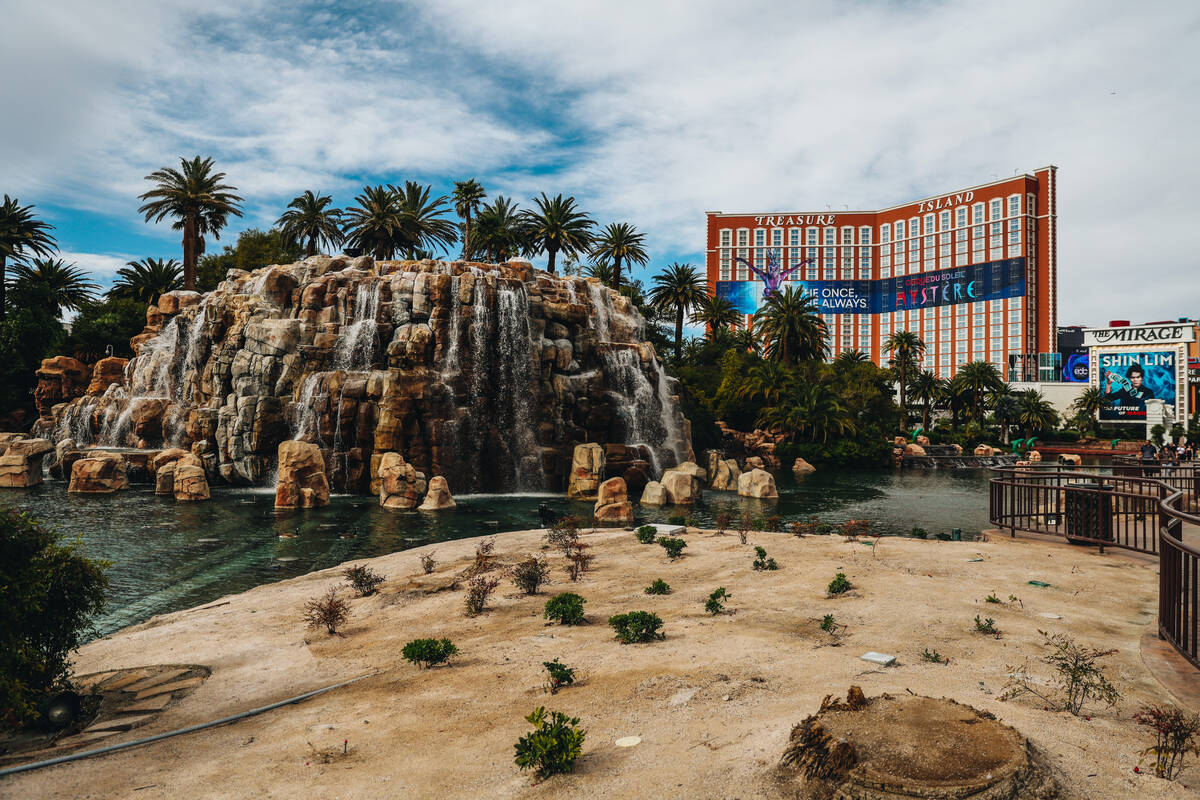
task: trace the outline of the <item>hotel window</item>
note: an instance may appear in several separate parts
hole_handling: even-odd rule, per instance
[[[905,238],[905,222],[902,220],[894,222],[895,236],[897,240]]]
[[[1008,238],[1009,244],[1020,244],[1020,220],[1016,219],[1009,220],[1009,236]]]
[[[831,246],[836,244],[836,233],[834,228],[824,228],[824,244],[827,246]]]
[[[772,232],[772,245],[775,247],[782,247],[783,243],[783,229],[774,229]]]
[[[949,211],[943,211],[940,215],[940,231],[946,231],[950,229],[950,223],[951,215]]]
[[[891,278],[891,270],[889,266],[881,266],[880,275],[881,278]]]
[[[941,353],[938,357],[938,361],[940,366],[948,366],[950,357],[948,353]]]
[[[842,232],[841,241],[843,245],[849,245],[854,243],[854,231],[852,227],[843,227]]]
[[[955,344],[955,353],[964,353],[967,351],[968,343],[964,340],[958,340]]]
[[[994,355],[998,352],[1003,350],[1003,338],[995,338],[990,340],[990,347]]]
[[[990,212],[992,220],[998,220],[1002,218],[1003,204],[1001,199],[993,199],[990,204]]]
[[[737,254],[738,258],[743,259],[748,259],[749,251],[746,247],[749,241],[749,230],[740,228],[737,232],[737,241],[739,248]],[[735,280],[743,281],[748,279],[748,271],[743,263],[737,263]]]
[[[966,353],[956,353],[955,360],[955,365],[962,365],[967,363],[968,357]]]
[[[908,235],[911,237],[917,237],[920,233],[920,220],[916,217],[909,218]]]
[[[946,318],[950,317],[950,306],[941,306],[939,309],[939,317]]]
[[[880,264],[881,268],[891,267],[891,256],[888,254],[882,254],[880,260]]]
[[[984,203],[977,203],[972,208],[972,220],[973,224],[978,225],[984,222]]]
[[[870,250],[867,248],[860,248],[860,270],[859,279],[869,279],[871,276],[871,263]]]
[[[904,265],[906,257],[904,251],[897,251],[895,255],[895,263],[898,265]]]
[[[1023,303],[1023,297],[1016,297],[1009,300],[1009,308],[1021,308]]]
[[[967,224],[967,210],[965,206],[957,208],[955,212],[956,222],[956,228],[964,228]]]
[[[1009,310],[1009,322],[1019,322],[1022,318],[1022,312],[1020,308],[1015,308]]]
[[[1023,345],[1019,336],[1012,336],[1009,340],[1009,349],[1019,351]]]
[[[764,247],[766,242],[765,243],[765,239],[766,231],[762,229],[755,229],[755,246],[758,248]]]
[[[880,243],[885,244],[890,243],[890,235],[891,229],[890,225],[885,224],[880,227]]]
[[[1009,324],[1009,335],[1014,336],[1019,335],[1022,327],[1018,324]]]
[[[818,244],[818,228],[808,228],[806,232],[806,245],[810,246],[814,246]]]
[[[958,254],[967,253],[967,243],[965,240],[955,241],[954,253]]]
[[[990,314],[990,321],[992,325],[1003,325],[1003,312],[994,312]]]
[[[932,234],[934,231],[934,214],[927,214],[924,218],[924,223],[923,234]]]
[[[797,228],[792,228],[789,233],[789,245],[794,248],[800,246],[800,235],[801,231]]]
[[[859,229],[860,238],[859,243],[862,244],[871,244],[871,236],[872,230],[870,227],[864,226]]]
[[[1020,206],[1021,200],[1020,195],[1013,195],[1008,198],[1008,216],[1013,217],[1020,215]]]

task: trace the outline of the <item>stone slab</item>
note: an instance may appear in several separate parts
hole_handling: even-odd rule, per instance
[[[171,700],[172,696],[168,693],[147,698],[144,700],[134,702],[117,710],[117,713],[123,714],[153,712],[162,710]]]
[[[139,693],[135,696],[135,700],[139,701],[152,696],[171,693],[183,689],[192,688],[200,685],[205,679],[201,677],[196,677],[170,683],[164,684],[147,689]]]
[[[872,651],[861,655],[859,659],[883,666],[892,666],[896,661],[897,657]]]
[[[147,670],[136,670],[100,686],[101,691],[112,691],[121,690],[130,685],[143,680],[150,676]]]
[[[188,672],[188,668],[168,670],[129,686],[126,691],[137,693],[166,682],[176,678]]]
[[[84,734],[93,733],[103,731],[111,731],[115,732],[128,730],[136,725],[153,718],[153,713],[140,716],[125,716],[96,723],[83,731]]]
[[[74,679],[74,685],[81,690],[86,690],[101,683],[102,682],[111,678],[118,673],[114,671],[109,671],[85,676]]]
[[[657,523],[647,523],[647,525],[639,525],[638,528],[647,526],[655,528],[657,532],[656,536],[660,536],[674,537],[683,535],[687,532],[685,526]]]

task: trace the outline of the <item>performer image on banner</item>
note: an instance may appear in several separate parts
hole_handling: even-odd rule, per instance
[[[1140,363],[1133,363],[1126,371],[1124,376],[1117,372],[1108,369],[1105,376],[1105,393],[1114,407],[1125,411],[1128,416],[1130,411],[1140,412],[1140,416],[1145,416],[1145,400],[1156,398],[1154,394],[1144,383],[1145,372]],[[1119,387],[1114,392],[1114,386]]]

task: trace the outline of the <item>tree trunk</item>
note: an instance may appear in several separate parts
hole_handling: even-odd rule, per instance
[[[675,331],[675,358],[677,366],[681,361],[681,345],[683,325],[684,309],[683,304],[678,304],[677,309]]]
[[[614,259],[612,279],[611,288],[615,290],[619,290],[621,278],[621,260],[619,256],[615,256]]]
[[[557,248],[547,248],[548,257],[547,270],[552,274],[556,274],[556,268],[555,264],[556,258]]]
[[[930,406],[927,400],[924,406],[923,421],[923,427],[926,432],[928,432],[929,428]]]
[[[906,389],[906,362],[902,360],[900,366],[899,376],[900,380],[900,401],[901,415],[900,426],[901,432],[907,431],[907,412]]]
[[[7,281],[6,270],[6,256],[0,252],[0,320],[4,319],[6,315],[6,285]]]
[[[190,291],[195,289],[195,282],[197,231],[197,221],[195,212],[190,212],[185,215],[183,242],[183,268],[184,288]]]
[[[472,257],[470,245],[471,221],[471,215],[468,213],[464,218],[464,231],[463,254],[464,260],[470,260]]]
[[[310,236],[306,249],[306,256],[309,257],[316,255],[317,249],[317,241],[315,236]]]

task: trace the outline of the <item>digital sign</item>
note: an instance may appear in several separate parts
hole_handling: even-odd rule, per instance
[[[1096,357],[1097,376],[1104,395],[1105,405],[1100,409],[1099,420],[1114,422],[1146,422],[1146,400],[1162,399],[1167,407],[1174,407],[1176,402],[1176,353],[1172,351],[1133,351],[1107,352],[1101,351]]]

